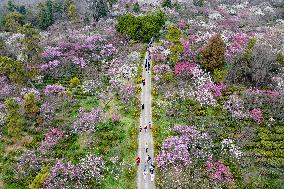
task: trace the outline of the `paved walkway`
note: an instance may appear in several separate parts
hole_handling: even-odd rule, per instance
[[[139,134],[139,144],[138,155],[141,159],[141,162],[139,167],[138,168],[138,189],[154,189],[155,185],[154,181],[151,181],[151,175],[149,169],[150,162],[147,164],[147,160],[148,154],[151,158],[151,162],[153,162],[154,156],[154,147],[152,131],[148,126],[146,133],[143,126],[148,125],[150,120],[152,124],[152,120],[151,99],[151,72],[146,70],[145,68],[146,58],[147,60],[149,55],[147,51],[146,54],[144,61],[143,68],[143,74],[142,78],[145,79],[145,85],[144,87],[141,83],[142,90],[141,97],[141,104],[145,104],[144,110],[141,110],[140,123],[141,127],[142,125],[142,130]],[[148,174],[144,177],[143,170],[144,172],[145,162],[147,165],[147,172]],[[147,154],[146,152],[145,145],[147,141],[148,149]],[[154,174],[155,176],[155,171]]]

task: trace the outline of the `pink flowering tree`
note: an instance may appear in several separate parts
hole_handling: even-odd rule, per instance
[[[255,121],[260,124],[263,120],[263,115],[261,109],[257,108],[255,108],[251,110],[250,113],[250,117]]]
[[[63,131],[59,130],[61,129],[56,128],[53,128],[49,129],[47,133],[46,132],[45,137],[41,144],[40,148],[39,148],[41,152],[45,153],[48,150],[52,148],[57,144],[58,144],[59,141],[63,139],[65,135],[64,135]]]
[[[92,109],[90,112],[86,112],[85,110],[81,108],[79,112],[79,114],[75,122],[73,123],[72,128],[72,129],[74,133],[91,132],[95,132],[96,130],[96,126],[99,122],[103,121],[103,112],[101,109],[97,108]]]

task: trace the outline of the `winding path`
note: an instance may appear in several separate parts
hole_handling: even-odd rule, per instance
[[[143,129],[142,130],[139,134],[139,138],[138,155],[141,159],[141,162],[138,168],[138,189],[155,189],[155,182],[151,180],[151,176],[149,170],[149,164],[147,164],[147,169],[148,175],[147,173],[146,180],[143,174],[145,164],[147,161],[148,154],[151,158],[151,162],[153,162],[154,156],[154,145],[152,131],[148,126],[147,132],[145,132],[144,127],[144,126],[149,124],[149,120],[150,121],[152,122],[152,118],[151,101],[152,100],[151,93],[151,71],[146,71],[145,66],[144,66],[149,56],[148,52],[146,52],[146,55],[144,60],[143,69],[143,73],[142,78],[145,79],[145,86],[141,85],[142,90],[141,95],[141,104],[144,104],[145,106],[144,110],[141,110],[140,123]],[[147,153],[146,154],[145,145],[146,141],[147,143],[149,148]]]

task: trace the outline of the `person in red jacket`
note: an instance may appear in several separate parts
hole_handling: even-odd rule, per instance
[[[137,156],[136,161],[137,166],[139,166],[141,160],[139,156]]]

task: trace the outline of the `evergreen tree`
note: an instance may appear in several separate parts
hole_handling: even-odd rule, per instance
[[[4,26],[6,31],[15,32],[19,29],[19,27],[23,25],[24,23],[24,16],[21,14],[17,12],[11,12],[6,15],[5,16],[3,22],[4,22]]]
[[[40,44],[40,36],[39,31],[28,24],[22,27],[21,32],[21,33],[25,34],[25,36],[23,40],[23,53],[25,58],[26,68],[28,68],[27,72],[30,79],[37,75],[36,70],[37,64],[43,63],[42,62],[42,58],[41,53],[42,55],[42,49],[39,44]]]
[[[46,29],[51,25],[54,23],[53,6],[53,4],[51,0],[47,0],[45,4],[40,3],[39,6],[39,13],[38,17],[39,23],[39,27],[42,29]]]
[[[136,13],[140,12],[140,7],[138,2],[136,2],[133,6],[133,11]]]
[[[69,8],[68,9],[68,16],[70,21],[75,22],[78,20],[77,10],[75,5],[74,4],[70,4]]]
[[[29,93],[24,96],[24,107],[25,113],[26,113],[28,117],[32,118],[36,118],[37,114],[38,114],[40,109],[39,108],[37,104],[36,97],[34,93]]]
[[[15,99],[7,99],[5,102],[5,106],[7,110],[6,123],[7,123],[6,128],[7,126],[7,134],[10,136],[15,137],[19,136],[19,135],[21,131],[24,127],[26,123],[26,120],[25,120],[23,115],[20,112],[20,107],[18,103],[17,103]]]
[[[171,0],[164,0],[162,4],[162,7],[166,7],[171,8],[172,7],[172,3]]]
[[[225,62],[225,44],[220,34],[216,34],[210,38],[202,53],[201,52],[202,57],[200,62],[208,71],[212,71],[223,66]]]
[[[23,64],[20,62],[12,59],[8,57],[2,56],[0,56],[0,74],[6,75],[9,79],[10,80],[16,83],[16,84],[23,85],[26,79],[26,75]]]

